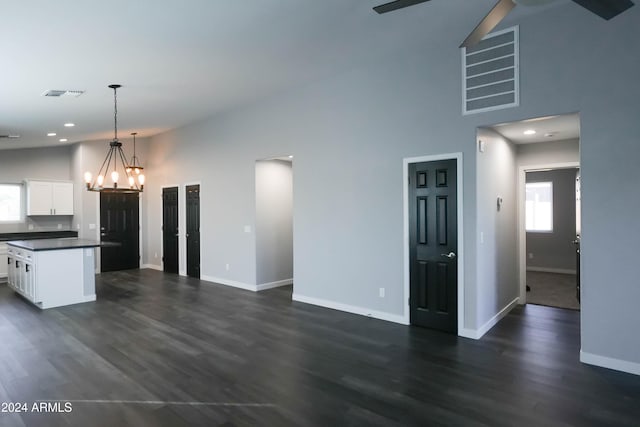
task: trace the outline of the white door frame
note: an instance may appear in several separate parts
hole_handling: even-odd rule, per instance
[[[551,170],[575,168],[580,168],[580,162],[564,162],[560,163],[548,163],[520,166],[518,170],[518,185],[517,189],[518,195],[518,204],[517,208],[518,222],[518,269],[520,294],[518,303],[522,305],[526,304],[526,245],[525,214],[526,172],[532,172],[538,170]]]
[[[453,153],[406,158],[403,159],[403,218],[404,230],[403,229],[404,260],[404,324],[410,324],[410,307],[409,303],[410,293],[410,267],[409,244],[409,165],[415,163],[444,160],[456,160],[457,170],[457,233],[458,277],[457,286],[458,336],[463,335],[465,317],[464,316],[465,297],[464,290],[464,264],[463,201],[463,190],[464,186],[463,175],[463,154],[460,152]]]

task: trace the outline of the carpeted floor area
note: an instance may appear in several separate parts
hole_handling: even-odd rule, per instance
[[[563,308],[579,310],[580,305],[576,298],[576,275],[527,271],[527,284],[531,290],[527,294],[527,303]]]

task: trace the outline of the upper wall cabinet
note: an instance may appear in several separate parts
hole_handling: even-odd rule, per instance
[[[73,199],[74,187],[73,182],[26,180],[27,198],[27,216],[74,215]]]

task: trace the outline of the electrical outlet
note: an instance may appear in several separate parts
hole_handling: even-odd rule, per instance
[[[247,225],[245,225],[244,228],[244,232],[246,233],[250,233],[251,231],[251,226]]]
[[[33,230],[34,229],[34,225],[33,224],[29,224],[28,227],[29,230]]]
[[[225,266],[226,270],[229,271],[230,269],[230,265],[227,263]]]
[[[88,227],[90,230],[94,230],[96,227],[96,225],[94,224],[89,224]]]
[[[62,229],[62,224],[57,224],[57,229],[60,230]]]
[[[384,298],[385,296],[385,288],[379,288],[379,296],[380,298]]]
[[[154,254],[154,258],[158,259],[156,258],[158,258],[158,254],[156,251]]]
[[[528,253],[528,257],[529,259],[533,259],[534,255],[533,257],[533,253]]]

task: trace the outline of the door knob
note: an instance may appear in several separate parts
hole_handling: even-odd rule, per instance
[[[456,254],[453,252],[451,252],[447,254],[441,254],[441,256],[446,257],[450,259],[452,259],[456,258]]]

